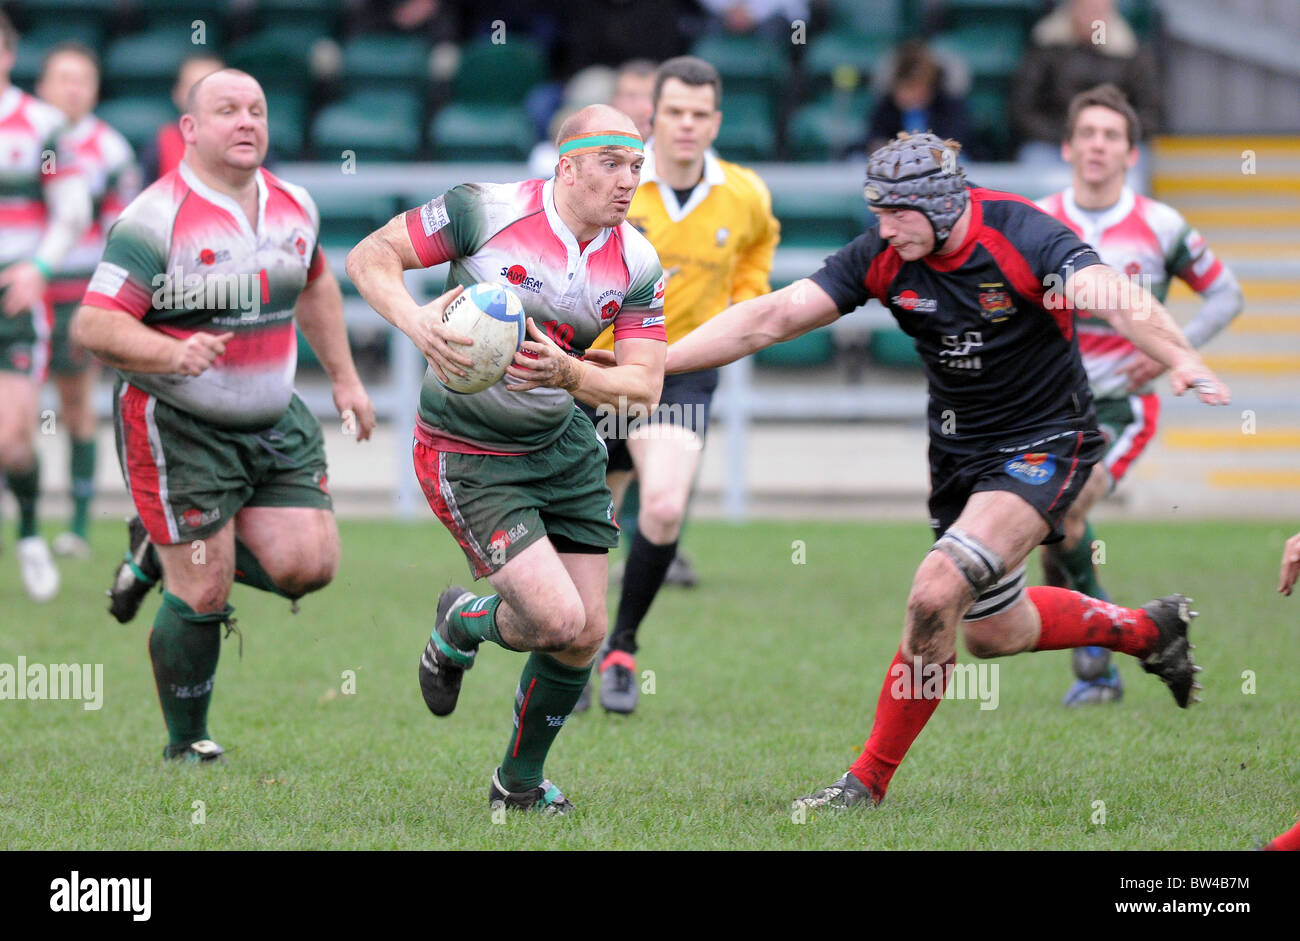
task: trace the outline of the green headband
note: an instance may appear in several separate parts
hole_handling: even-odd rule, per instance
[[[559,148],[559,156],[563,157],[580,151],[595,150],[610,147],[621,147],[643,153],[643,141],[637,135],[616,131],[597,131],[568,138],[561,142]]]

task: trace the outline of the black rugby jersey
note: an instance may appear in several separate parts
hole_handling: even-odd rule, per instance
[[[1102,262],[1096,253],[1064,225],[1018,195],[972,187],[969,232],[958,251],[905,263],[874,227],[828,258],[823,268],[811,276],[846,315],[874,296],[887,306],[904,331],[913,337],[928,379],[930,431],[934,442],[1017,437],[1021,432],[1052,427],[1096,427],[1091,395],[1074,332],[1074,313],[1064,301],[1062,287],[1072,272]]]

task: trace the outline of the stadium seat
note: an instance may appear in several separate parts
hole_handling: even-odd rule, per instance
[[[847,198],[841,193],[824,193],[792,191],[787,189],[773,192],[773,211],[781,224],[781,246],[785,248],[819,248],[829,253],[839,249],[862,233],[868,223],[868,210],[864,199]]]
[[[132,5],[150,30],[174,29],[187,35],[192,46],[195,33],[195,21],[201,21],[203,44],[215,52],[220,46],[223,36],[224,20],[229,3],[224,0],[187,0],[183,3],[178,3],[173,0],[136,0]],[[194,51],[206,51],[196,47]]]
[[[358,161],[371,160],[407,160],[417,158],[420,148],[420,101],[418,92],[393,90],[384,92],[371,90],[354,93],[341,101],[327,106],[320,111],[312,125],[312,145],[317,159],[337,161],[344,152],[352,152]]]
[[[1010,77],[1016,70],[1021,59],[1027,35],[1016,25],[994,25],[974,25],[948,31],[935,36],[931,42],[932,48],[958,57],[965,61],[977,83],[982,79],[1004,80]]]
[[[431,82],[429,66],[431,45],[422,38],[400,35],[364,35],[348,40],[343,47],[343,81],[348,89],[394,87],[398,86],[409,89],[426,89]]]
[[[396,199],[390,196],[378,197],[359,195],[342,188],[318,188],[312,193],[321,216],[321,244],[328,248],[350,249],[369,234],[382,226],[395,215],[398,209]]]
[[[870,353],[875,363],[887,367],[912,369],[921,367],[922,361],[916,351],[913,339],[899,328],[880,328],[872,332],[869,344]]]
[[[153,141],[156,132],[161,125],[175,121],[178,117],[169,98],[151,95],[118,97],[100,104],[96,109],[96,114],[125,137],[138,154]]]
[[[115,96],[134,95],[156,95],[167,101],[179,65],[195,47],[189,41],[189,30],[179,25],[127,35],[113,42],[104,57],[103,66],[105,88]]]
[[[322,36],[334,34],[340,26],[347,0],[257,0],[254,6],[254,21],[258,29],[308,29],[313,40]]]
[[[1138,35],[1141,41],[1152,41],[1161,29],[1161,12],[1156,0],[1117,0],[1117,9]]]
[[[967,103],[971,132],[981,142],[986,152],[981,156],[987,159],[1010,159],[1011,144],[1010,123],[1006,91],[995,88],[976,87],[968,96]]]
[[[727,91],[724,78],[723,117],[720,131],[715,143],[716,150],[726,159],[741,162],[772,160],[776,155],[776,134],[771,112],[773,101],[765,96],[752,93],[731,93]]]
[[[1001,25],[1016,25],[1026,36],[1036,20],[1046,13],[1043,3],[1038,0],[946,0],[944,7],[944,23],[950,29],[974,26]]]
[[[452,101],[459,106],[480,103],[517,106],[534,86],[546,79],[547,71],[542,51],[535,41],[523,36],[513,36],[507,44],[495,44],[486,38],[468,44],[463,48],[460,64],[452,82]],[[527,120],[516,128],[516,132],[527,135]]]
[[[733,93],[761,95],[772,101],[779,100],[788,85],[789,63],[781,48],[764,39],[736,36],[713,36],[704,38],[697,42],[692,50],[692,54],[712,64],[717,70],[722,80],[724,109]]]
[[[449,161],[526,161],[532,145],[528,116],[521,106],[500,104],[457,104],[447,105],[434,115],[429,125],[429,136],[435,159]]]
[[[791,160],[820,161],[841,159],[850,148],[864,145],[867,132],[867,119],[871,105],[870,95],[864,94],[823,99],[803,106],[792,115],[787,133],[787,150]]]
[[[85,24],[93,26],[103,34],[107,31],[122,5],[119,0],[39,0],[35,3],[23,3],[23,11],[28,31],[33,32],[39,28],[64,24],[72,28]]]
[[[823,35],[811,42],[802,64],[809,98],[815,99],[835,91],[851,93],[869,87],[873,71],[891,47],[891,41],[878,35],[837,32]]]
[[[50,49],[61,42],[74,41],[80,42],[94,50],[102,47],[103,29],[92,21],[63,24],[42,20],[40,26],[21,37],[14,67],[10,75],[11,81],[27,89],[32,88],[38,76],[43,59]]]
[[[830,20],[832,29],[873,36],[888,44],[916,32],[921,28],[919,4],[913,0],[832,0],[830,12]]]
[[[760,366],[774,368],[809,368],[826,365],[833,360],[835,351],[833,335],[828,328],[819,328],[800,337],[762,349],[754,354],[754,360]]]
[[[295,159],[302,155],[306,123],[306,106],[302,97],[289,93],[267,91],[270,145],[271,150],[278,159]]]
[[[227,60],[231,66],[248,72],[256,77],[268,94],[272,92],[301,95],[308,91],[312,83],[311,66],[311,46],[320,36],[309,31],[305,36],[301,29],[274,27],[262,31],[241,42],[230,51]]]

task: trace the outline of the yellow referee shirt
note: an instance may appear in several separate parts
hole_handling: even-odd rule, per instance
[[[626,220],[649,239],[659,255],[666,281],[664,308],[668,343],[672,343],[732,304],[769,292],[772,262],[779,235],[779,223],[772,214],[770,193],[761,179],[751,170],[718,158],[711,150],[705,153],[703,180],[695,187],[685,205],[679,205],[673,189],[659,180],[654,167],[653,141],[648,141],[639,184]],[[592,344],[593,348],[613,349],[613,330],[607,330]]]

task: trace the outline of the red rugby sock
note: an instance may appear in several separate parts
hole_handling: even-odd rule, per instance
[[[1038,610],[1042,624],[1040,638],[1033,650],[1053,650],[1092,646],[1099,646],[1143,659],[1151,653],[1158,638],[1158,629],[1144,610],[1126,608],[1067,589],[1042,586],[1027,589],[1029,600]]]
[[[955,652],[942,666],[941,683],[938,672],[940,664],[922,668],[919,676],[915,675],[917,659],[905,657],[900,646],[887,675],[879,697],[871,733],[860,756],[849,769],[873,794],[877,804],[881,801],[897,767],[936,709],[949,682],[956,659]]]
[[[1275,838],[1263,847],[1264,850],[1277,851],[1300,851],[1300,823],[1298,823],[1289,830]]]

